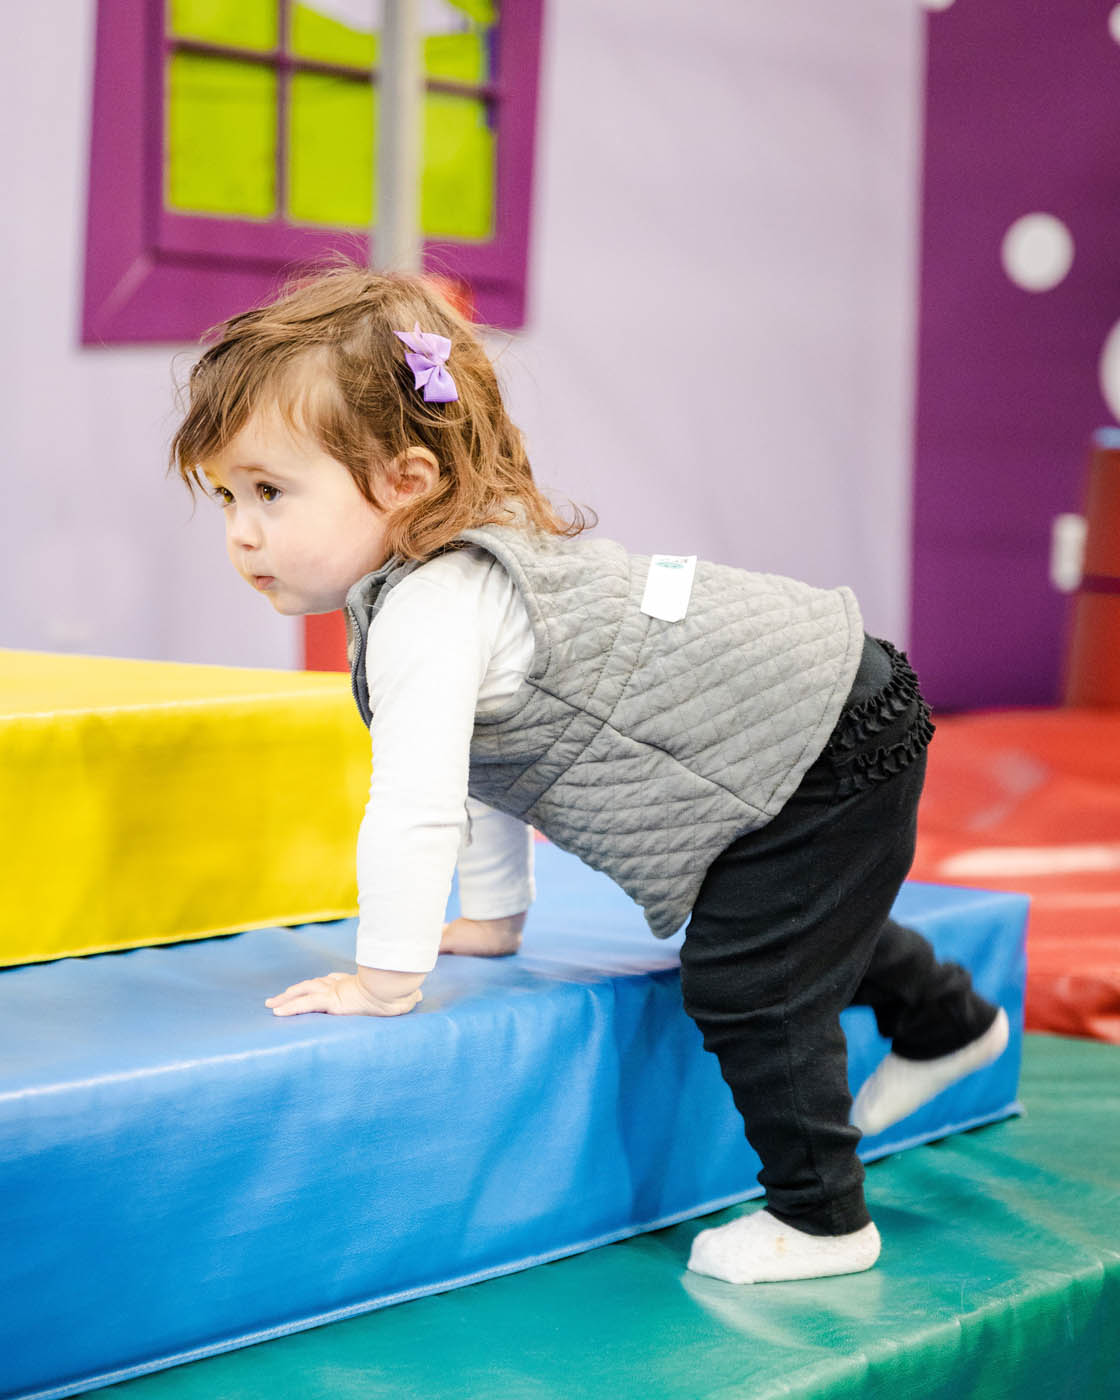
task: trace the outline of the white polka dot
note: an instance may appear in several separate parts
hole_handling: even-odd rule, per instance
[[[1109,15],[1108,23],[1110,35],[1116,42],[1120,43],[1120,5],[1116,5],[1112,10]]]
[[[1099,377],[1101,392],[1114,418],[1120,422],[1120,322],[1117,322],[1105,340],[1099,363]]]
[[[942,11],[948,9],[954,2],[954,0],[919,0],[922,8],[933,11]]]
[[[1011,225],[1003,239],[1001,254],[1004,269],[1010,279],[1026,291],[1049,291],[1065,278],[1073,261],[1074,251],[1073,239],[1065,225],[1051,214],[1035,213],[1021,218]]]

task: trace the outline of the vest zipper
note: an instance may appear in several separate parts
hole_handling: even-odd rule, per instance
[[[350,675],[352,696],[364,721],[364,708],[362,704],[357,684],[357,676],[359,667],[364,663],[364,651],[363,640],[355,609],[351,605],[346,604],[344,613],[347,629],[353,633],[355,639],[354,644],[354,658],[350,666]]]

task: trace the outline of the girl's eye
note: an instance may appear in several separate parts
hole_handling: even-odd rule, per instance
[[[279,489],[267,483],[261,482],[258,487],[259,492],[262,498],[266,503],[270,503],[278,499],[281,493]]]
[[[220,506],[224,507],[232,503],[233,499],[232,493],[226,488],[222,487],[215,487],[212,492],[213,497]]]

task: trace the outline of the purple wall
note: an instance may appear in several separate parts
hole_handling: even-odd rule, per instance
[[[1067,602],[1048,581],[1049,535],[1054,514],[1082,508],[1088,440],[1094,429],[1113,420],[1097,382],[1102,345],[1120,315],[1120,47],[1109,33],[1110,0],[959,0],[929,20],[915,475],[911,653],[933,703],[952,708],[1053,701],[1058,699]],[[1070,272],[1053,290],[1033,292],[1016,285],[1003,271],[1000,248],[1009,225],[1035,211],[1054,215],[1067,226],[1076,248]]]

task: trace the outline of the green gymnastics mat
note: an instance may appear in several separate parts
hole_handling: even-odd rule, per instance
[[[758,1206],[754,1203],[510,1275],[184,1365],[93,1392],[103,1400],[475,1400],[670,1400],[841,1400],[846,1397],[916,1400],[994,1400],[999,1397],[1089,1400],[1120,1397],[1120,1046],[1028,1034],[1020,1088],[1027,1115],[905,1151],[868,1168],[868,1195],[885,1244],[879,1265],[868,1273],[840,1279],[741,1287],[689,1274],[683,1268],[696,1231]],[[331,1268],[329,1259],[308,1259],[308,1268]]]

